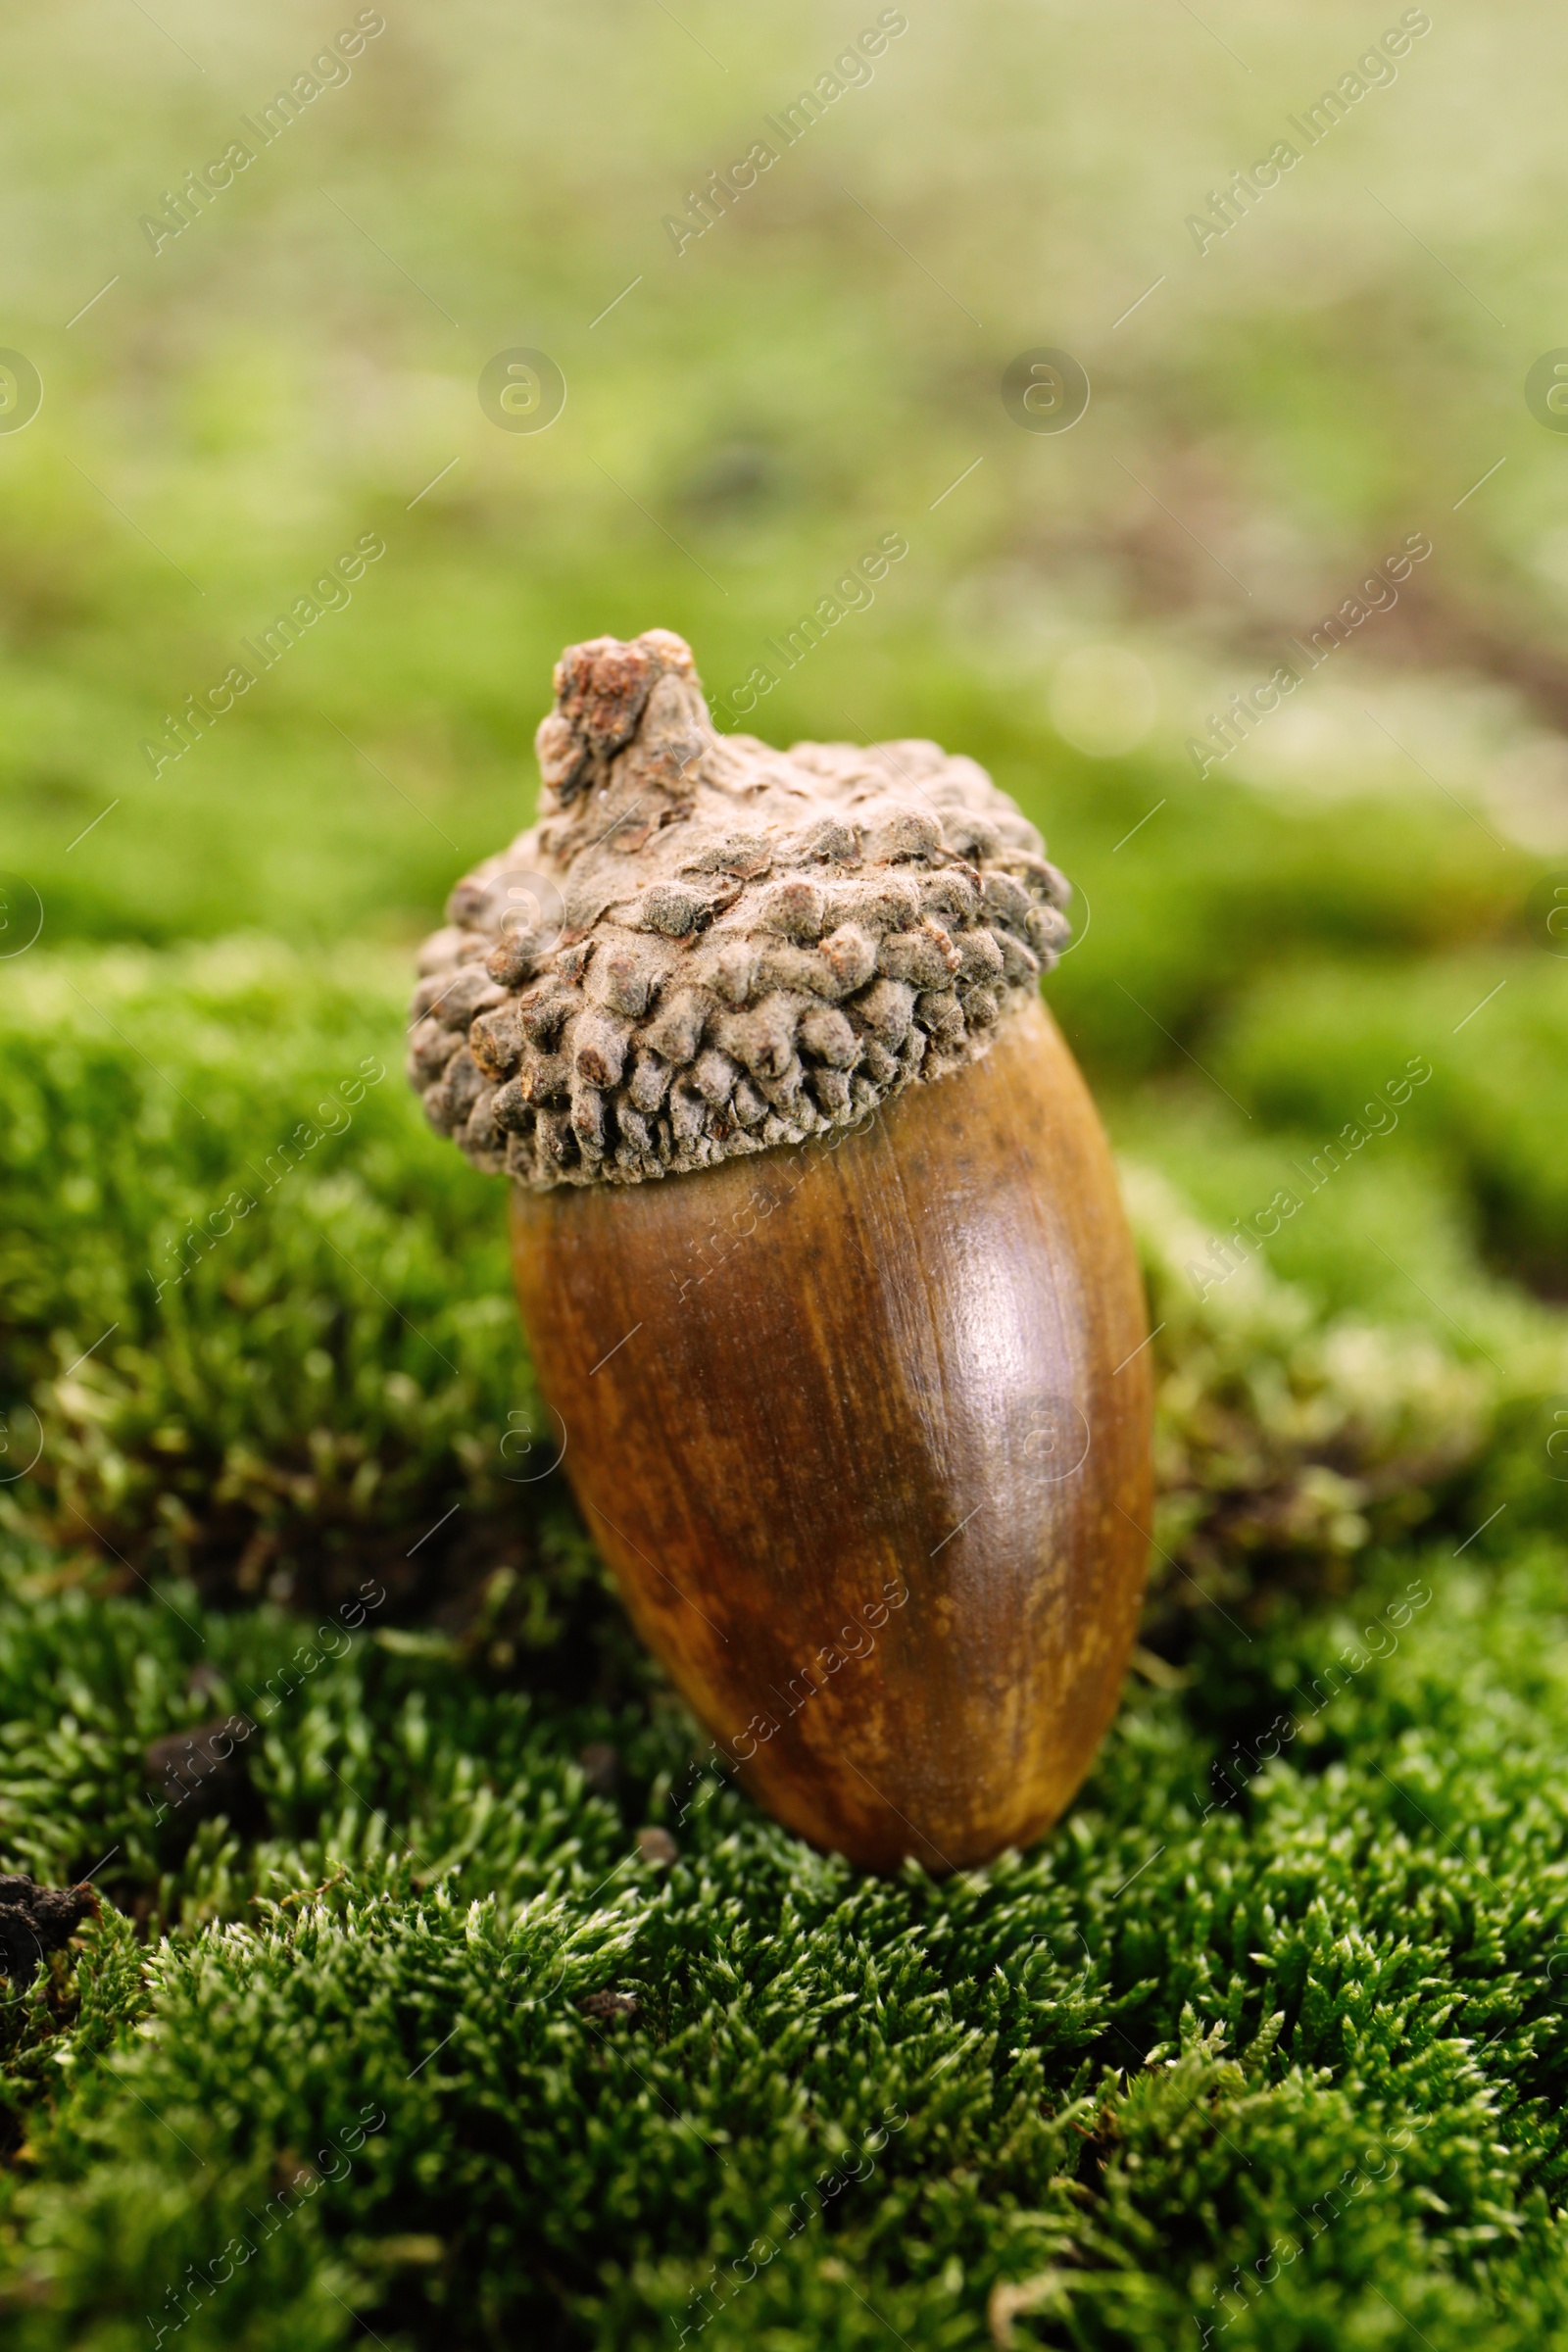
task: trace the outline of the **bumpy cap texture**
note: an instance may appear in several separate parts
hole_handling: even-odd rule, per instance
[[[431,1123],[479,1165],[534,1187],[642,1182],[805,1139],[853,1122],[906,1086],[947,1075],[984,1052],[994,1029],[1066,942],[1068,884],[1043,857],[1041,837],[976,763],[920,739],[864,747],[805,742],[779,753],[754,737],[716,734],[685,642],[661,629],[627,642],[605,638],[568,649],[555,670],[557,703],[535,739],[544,784],[536,825],[456,886],[443,927],[421,951],[408,1068]]]

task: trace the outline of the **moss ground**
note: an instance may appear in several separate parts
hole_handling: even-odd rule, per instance
[[[276,2344],[605,2343],[1000,2343],[1314,2345],[1568,2342],[1560,2226],[1568,1962],[1568,1629],[1554,1429],[1568,1423],[1568,1356],[1558,1316],[1489,1261],[1490,1203],[1555,1246],[1561,1166],[1531,1144],[1535,1074],[1562,1046],[1562,1014],[1517,952],[1485,1055],[1452,1039],[1399,1118],[1308,1180],[1337,1112],[1375,1094],[1502,964],[1411,962],[1396,1006],[1333,970],[1214,1000],[1212,1067],[1233,1102],[1191,1074],[1106,1088],[1160,1334],[1159,1544],[1141,1667],[1084,1797],[1040,1848],[948,1884],[868,1882],[796,1842],[693,1764],[704,1744],[630,1639],[555,1476],[506,1297],[497,1194],[425,1134],[398,1076],[401,977],[392,958],[237,939],[180,952],[67,951],[18,965],[1,1035],[9,1455],[0,1643],[4,1860],[55,1884],[93,1871],[105,1916],[6,2002],[0,2302],[19,2345]],[[1289,1183],[1302,1202],[1267,1247],[1237,1235]],[[206,1781],[180,1740],[219,1722],[234,1756]]]
[[[0,453],[0,1864],[102,1890],[102,1920],[0,2000],[0,2332],[20,2350],[424,2348],[1266,2347],[1268,2352],[1568,2352],[1564,2165],[1568,1679],[1568,995],[1548,911],[1568,885],[1565,441],[1525,405],[1524,372],[1564,338],[1562,13],[1531,0],[1433,20],[1298,166],[1200,256],[1185,217],[1365,51],[1375,28],[1349,0],[1157,9],[924,8],[756,187],[678,256],[662,221],[840,53],[857,23],[819,1],[400,9],[217,200],[155,253],[139,221],[318,52],[326,25],[306,9],[81,5],[7,16],[2,345],[38,368],[44,405]],[[860,1880],[691,1769],[706,1746],[633,1642],[563,1488],[506,1292],[498,1195],[424,1132],[400,1077],[407,958],[455,875],[528,820],[531,733],[564,641],[672,625],[721,695],[890,528],[909,550],[760,704],[769,737],[930,734],[993,766],[1076,885],[1079,937],[1049,988],[1119,1148],[1157,1331],[1159,1500],[1149,1614],[1122,1711],[1078,1803],[1037,1849],[945,1884]],[[1200,777],[1186,746],[1411,532],[1433,552],[1268,722]],[[366,533],[386,551],[179,757],[170,721]],[[998,394],[1014,355],[1063,342],[1095,387],[1070,435],[1020,432]],[[486,364],[519,343],[548,350],[570,390],[548,433],[500,432],[475,396]]]

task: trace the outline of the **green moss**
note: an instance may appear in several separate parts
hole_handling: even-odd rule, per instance
[[[671,1868],[641,1861],[628,1835],[660,1787],[640,1777],[680,1735],[632,1729],[625,1808],[591,1794],[568,1758],[588,1720],[528,1732],[522,1702],[487,1702],[447,1666],[362,1657],[338,1667],[297,1719],[269,1726],[255,1766],[270,1811],[310,1838],[262,1840],[171,1940],[137,1954],[114,1917],[28,1997],[27,2053],[11,2061],[30,2136],[5,2189],[5,2295],[22,2344],[120,2344],[185,2280],[186,2341],[262,2342],[270,2315],[347,2342],[353,2307],[388,2341],[574,2340],[654,2345],[705,2314],[707,2341],[817,2343],[865,2301],[912,2343],[983,2343],[987,2310],[1015,2313],[1019,2341],[1067,2323],[1083,2344],[1180,2343],[1196,2318],[1262,2346],[1372,2324],[1380,2290],[1446,2348],[1492,2313],[1497,2344],[1557,2326],[1565,2288],[1552,2215],[1565,2168],[1560,2117],[1567,2045],[1555,1981],[1568,1931],[1557,1760],[1568,1718],[1562,1552],[1545,1547],[1501,1568],[1430,1552],[1378,1558],[1350,1616],[1292,1613],[1251,1639],[1207,1613],[1181,1692],[1133,1694],[1079,1807],[1041,1849],[946,1884],[870,1882],[805,1849],[722,1788],[683,1820]],[[34,1628],[33,1715],[57,1805],[88,1802],[39,1653],[75,1654],[80,1701],[112,1714],[113,1667],[78,1649],[79,1606]],[[143,1667],[148,1722],[184,1704],[183,1635]],[[248,1653],[267,1627],[197,1617],[198,1632]],[[595,2018],[580,2003],[607,1986],[637,1997],[635,2014]],[[255,1873],[284,1892],[247,1899]]]
[[[704,1742],[633,1643],[555,1480],[508,1485],[540,1428],[506,1291],[499,1196],[425,1133],[398,1075],[402,974],[364,950],[323,962],[255,940],[180,952],[30,957],[0,1017],[7,1430],[42,1435],[36,1468],[8,1485],[0,1622],[0,1859],[59,1885],[92,1872],[106,1915],[4,2010],[0,2305],[21,2347],[351,2343],[694,2344],[1082,2345],[1393,2343],[1406,2318],[1440,2351],[1568,2341],[1568,2283],[1559,2253],[1568,1879],[1559,1763],[1568,1715],[1559,1487],[1541,1399],[1568,1387],[1560,1321],[1488,1275],[1474,1253],[1477,1189],[1442,1123],[1369,1147],[1270,1241],[1233,1246],[1339,1079],[1304,1080],[1324,1026],[1258,990],[1224,1066],[1264,1123],[1179,1080],[1117,1114],[1156,1331],[1160,1504],[1144,1664],[1079,1803],[1034,1851],[945,1883],[869,1881],[808,1850],[694,1764]],[[1344,1279],[1364,1226],[1423,1276],[1362,1302]],[[1334,1031],[1347,1071],[1380,1067],[1405,1008]],[[224,1780],[202,1783],[180,1742],[218,1723],[235,1751]],[[1491,1076],[1510,1119],[1527,1117],[1535,1065],[1501,1057]],[[636,1838],[650,1824],[673,1835],[672,1864]]]
[[[1318,1147],[1343,1136],[1348,1124],[1401,1124],[1407,1136],[1449,1162],[1474,1207],[1478,1232],[1495,1260],[1559,1297],[1568,1291],[1568,1106],[1561,1076],[1568,1048],[1568,999],[1561,960],[1539,948],[1509,955],[1461,955],[1391,968],[1353,962],[1271,974],[1234,1013],[1215,1054],[1219,1073],[1274,1126],[1289,1125]],[[1433,1075],[1412,1094],[1389,1102],[1389,1080],[1399,1078],[1410,1055],[1427,1062]]]
[[[11,11],[7,336],[42,369],[43,411],[6,449],[0,584],[0,1862],[103,1889],[104,1921],[0,2003],[0,2331],[23,2352],[147,2347],[860,2347],[1568,2352],[1563,2235],[1568,1228],[1560,976],[1527,914],[1562,856],[1561,448],[1519,398],[1527,358],[1559,345],[1555,208],[1467,203],[1452,158],[1503,154],[1518,186],[1560,178],[1559,21],[1530,7],[1494,122],[1473,41],[1446,23],[1214,252],[1194,254],[1182,211],[1368,38],[1300,7],[1209,24],[1003,5],[984,43],[958,12],[916,12],[858,89],[678,260],[661,220],[847,36],[797,13],[449,6],[389,18],[335,89],[177,240],[150,253],[137,218],[307,58],[264,12],[105,15],[87,57],[62,11]],[[1112,1117],[1157,1325],[1158,1544],[1139,1670],[1083,1796],[1036,1850],[948,1883],[871,1883],[803,1847],[692,1765],[705,1743],[634,1642],[564,1494],[509,1301],[498,1194],[425,1134],[400,1080],[407,956],[456,875],[531,816],[530,739],[564,641],[676,626],[719,694],[890,527],[910,552],[760,707],[769,737],[931,735],[993,765],[1074,880],[1079,932],[1050,996]],[[1198,774],[1186,743],[1412,529],[1434,554],[1248,748]],[[367,529],[387,554],[177,760],[165,721]],[[1059,658],[1094,642],[1138,653],[1158,701],[1150,734],[1113,760],[1074,750],[1052,703]],[[1092,372],[1094,408],[1067,441],[1017,432],[996,395],[1000,369],[1056,318]],[[484,360],[523,336],[559,358],[571,398],[548,437],[498,434],[473,396]],[[1412,1054],[1433,1068],[1385,1133],[1344,1138]],[[166,1761],[225,1722],[236,1757],[206,1781]]]

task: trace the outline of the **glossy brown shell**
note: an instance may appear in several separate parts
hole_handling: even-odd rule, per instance
[[[910,1855],[936,1873],[979,1862],[1047,1829],[1076,1791],[1116,1704],[1144,1587],[1151,1500],[1150,1373],[1141,1287],[1103,1133],[1074,1061],[1038,1001],[1009,1015],[983,1059],[882,1104],[858,1131],[642,1188],[512,1192],[514,1279],[544,1394],[565,1427],[565,1470],[640,1631],[753,1794],[807,1838],[884,1871]]]

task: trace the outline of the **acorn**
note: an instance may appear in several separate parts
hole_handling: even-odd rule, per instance
[[[421,959],[409,1066],[432,1126],[510,1183],[514,1285],[566,1473],[638,1628],[743,1784],[790,1829],[871,1869],[956,1870],[1038,1837],[1074,1795],[1116,1705],[1145,1582],[1151,1492],[1151,1390],[1142,1291],[1103,1130],[1037,985],[1068,938],[1066,886],[1034,829],[978,765],[929,743],[768,745],[715,730],[686,644],[654,630],[567,649],[536,742],[544,785],[536,825],[460,883]]]

